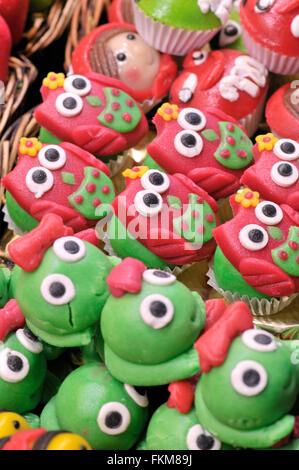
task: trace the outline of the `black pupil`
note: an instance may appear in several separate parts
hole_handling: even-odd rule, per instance
[[[254,338],[254,340],[258,343],[263,345],[267,345],[271,343],[272,341],[271,337],[268,336],[264,334],[257,334]]]
[[[257,4],[256,5],[260,10],[264,11],[268,9],[269,7],[269,2],[265,2],[265,0],[258,0]]]
[[[48,160],[50,162],[57,162],[55,161],[59,160],[59,155],[60,157],[58,150],[57,150],[53,148],[46,150],[45,155],[46,160]]]
[[[277,213],[276,207],[271,204],[267,204],[263,206],[262,210],[263,214],[267,217],[275,217]]]
[[[13,425],[15,429],[19,429],[20,428],[20,424],[19,421],[15,420],[13,421]]]
[[[159,301],[152,301],[150,305],[150,311],[153,316],[159,318],[163,317],[167,312],[167,308],[165,304],[163,302]]]
[[[136,391],[139,395],[145,396],[146,394],[146,389],[144,387],[138,386],[140,387],[136,386],[134,387]]]
[[[264,236],[261,230],[257,229],[253,229],[249,231],[248,236],[251,241],[255,243],[258,243],[263,241]]]
[[[200,124],[202,120],[201,116],[197,113],[193,112],[190,112],[186,114],[185,119],[188,123],[192,125],[196,125]]]
[[[126,55],[123,53],[118,53],[117,56],[116,55],[118,61],[122,61],[126,60]]]
[[[249,387],[255,387],[260,381],[260,376],[258,372],[256,370],[252,369],[248,369],[248,370],[244,372],[243,377],[243,382]]]
[[[162,185],[164,183],[164,179],[163,175],[157,172],[153,172],[155,173],[151,173],[149,177],[149,180],[153,185],[158,186]]]
[[[38,342],[38,338],[30,331],[32,330],[30,330],[26,328],[26,329],[22,330],[24,331],[24,335],[29,339],[34,342]]]
[[[290,176],[292,173],[293,172],[292,167],[291,165],[287,163],[283,163],[278,166],[278,172],[281,176],[286,177]]]
[[[62,297],[65,293],[66,289],[64,285],[60,282],[54,282],[50,285],[49,290],[51,295],[56,298]]]
[[[135,35],[133,34],[128,34],[127,37],[127,39],[132,40],[136,39],[135,38]]]
[[[105,423],[108,428],[116,428],[120,426],[122,422],[122,417],[120,413],[116,411],[115,411],[108,413],[105,419]]]
[[[76,99],[72,97],[68,97],[63,100],[63,106],[67,109],[71,109],[71,110],[76,108],[77,104]]]
[[[163,271],[157,271],[159,270],[153,272],[153,273],[156,277],[163,278],[168,278],[169,276],[169,274]]]
[[[214,443],[214,440],[212,436],[209,436],[202,434],[198,436],[196,440],[196,443],[199,449],[204,450],[209,450],[213,447]]]
[[[86,83],[84,79],[82,78],[75,78],[72,83],[74,88],[79,89],[77,90],[81,90],[85,88],[86,87]]]
[[[8,368],[14,372],[18,372],[22,370],[23,366],[23,362],[22,359],[18,356],[14,355],[10,355],[8,358],[7,363]]]
[[[47,179],[47,175],[45,171],[41,170],[35,170],[32,175],[32,178],[35,183],[39,184],[43,184]]]
[[[144,204],[149,207],[156,206],[159,204],[159,200],[157,196],[155,194],[151,193],[148,193],[143,196],[143,198]]]
[[[71,254],[75,254],[79,252],[80,248],[78,244],[74,241],[70,240],[64,243],[64,248],[67,252]]]
[[[202,53],[198,54],[194,54],[193,57],[194,60],[200,60],[204,58],[204,54]]]
[[[232,24],[230,24],[225,27],[225,34],[230,37],[235,36],[237,33],[238,35],[238,30],[236,26]]]
[[[292,154],[296,151],[295,146],[292,142],[283,142],[280,147],[282,151],[286,154]]]
[[[181,141],[182,143],[185,147],[190,148],[194,147],[196,144],[196,139],[194,135],[190,134],[183,134],[181,138]]]

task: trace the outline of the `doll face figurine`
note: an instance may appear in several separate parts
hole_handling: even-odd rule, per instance
[[[195,402],[196,412],[200,423],[213,434],[228,444],[241,447],[258,448],[269,448],[290,434],[294,428],[295,417],[288,414],[295,402],[299,388],[298,375],[298,366],[292,362],[290,349],[264,330],[248,328],[251,316],[250,311],[246,305],[241,302],[236,302],[230,306],[224,314],[213,327],[198,340],[195,346],[199,353],[200,366],[203,371],[198,383],[195,394]],[[223,342],[216,341],[218,337],[225,338]]]
[[[105,280],[112,266],[110,260],[93,244],[72,235],[71,229],[63,225],[61,218],[53,214],[47,214],[37,228],[10,244],[9,248],[11,257],[22,269],[18,277],[15,295],[21,310],[26,318],[27,323],[40,338],[54,346],[79,346],[89,343],[101,313],[102,308],[108,295],[108,290]]]
[[[241,180],[243,184],[260,193],[263,198],[268,199],[279,204],[287,204],[298,211],[299,209],[299,166],[298,162],[299,156],[299,142],[287,138],[278,140],[273,134],[262,135],[257,137],[257,143],[254,148],[255,164],[250,169],[246,170]]]
[[[102,312],[101,329],[105,344],[105,362],[109,371],[119,380],[136,385],[145,386],[161,385],[193,375],[198,371],[198,365],[192,346],[204,326],[205,320],[205,306],[200,296],[177,281],[175,276],[166,272],[154,269],[147,269],[140,261],[127,257],[122,263],[114,268],[107,280],[111,294]],[[130,330],[130,342],[126,341]]]
[[[110,375],[103,364],[92,362],[79,368],[69,374],[62,384],[56,396],[46,406],[41,415],[41,425],[51,430],[51,422],[54,429],[65,429],[78,434],[86,438],[92,448],[99,450],[106,449],[114,449],[123,450],[130,449],[138,439],[146,422],[148,401],[145,391],[118,381]]]
[[[43,347],[41,343],[32,333],[28,328],[20,328],[14,333],[10,333],[0,345],[0,407],[6,409],[19,413],[24,413],[35,408],[41,399],[42,389],[46,374],[46,360],[43,351]]]

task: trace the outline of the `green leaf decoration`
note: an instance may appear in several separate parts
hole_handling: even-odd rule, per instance
[[[181,206],[181,202],[179,198],[175,196],[167,196],[167,201],[170,207],[172,207],[176,209],[180,209],[182,205]]]
[[[269,235],[272,239],[277,240],[282,240],[283,238],[283,234],[281,230],[277,227],[272,226],[268,226],[267,229]]]
[[[96,96],[88,96],[87,95],[86,100],[88,103],[89,104],[94,107],[98,107],[102,106],[102,103],[100,99]]]
[[[74,174],[69,172],[63,172],[65,171],[61,172],[61,176],[64,183],[71,185],[76,185],[75,178]]]
[[[201,132],[201,133],[204,138],[209,141],[214,141],[219,140],[219,138],[215,131],[211,129],[207,129]]]

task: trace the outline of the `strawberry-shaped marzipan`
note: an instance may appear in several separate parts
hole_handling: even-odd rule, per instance
[[[243,129],[235,120],[218,109],[208,108],[180,108],[176,105],[172,105],[165,103],[158,111],[153,121],[157,128],[158,136],[148,147],[148,154],[145,164],[149,166],[159,166],[171,174],[178,172],[187,176],[216,199],[228,196],[237,190],[240,186],[240,179],[245,168],[249,166],[253,158],[252,151],[252,143]]]
[[[268,86],[268,73],[266,68],[257,60],[239,51],[230,49],[210,51],[202,50],[195,50],[187,55],[183,63],[183,70],[181,74],[175,81],[171,90],[171,100],[181,106],[204,107],[215,107],[232,116],[244,127],[250,136],[254,133],[261,119]]]
[[[47,143],[49,143],[50,136],[56,144],[58,139],[73,143],[97,156],[110,156],[123,151],[137,144],[147,132],[148,126],[145,116],[139,106],[129,94],[131,90],[118,80],[92,73],[81,75],[72,75],[66,78],[61,74],[50,73],[43,81],[41,92],[44,102],[35,109],[35,117],[39,124],[46,129]]]
[[[124,23],[109,23],[100,26],[82,38],[72,55],[72,67],[75,74],[84,74],[92,72],[120,80],[119,87],[124,83],[130,88],[129,94],[140,104],[143,111],[147,112],[157,104],[167,95],[171,85],[177,74],[177,65],[169,54],[161,54],[145,42],[137,32],[135,26]]]
[[[113,215],[109,227],[108,235],[112,248],[119,256],[124,257],[130,256],[142,260],[147,267],[163,268],[168,265],[183,265],[191,262],[209,258],[215,249],[215,242],[212,236],[212,229],[216,227],[218,221],[216,216],[217,204],[214,199],[188,178],[181,174],[170,175],[158,170],[150,170],[145,166],[126,170],[123,174],[126,178],[126,188],[112,203]]]
[[[266,120],[268,125],[276,136],[282,138],[289,138],[299,140],[299,81],[296,80],[291,83],[284,85],[275,92],[267,102],[266,111]]]
[[[220,287],[240,294],[259,298],[289,296],[299,291],[299,213],[286,204],[278,205],[271,201],[260,199],[258,193],[245,188],[229,198],[234,214],[233,219],[212,231],[218,245],[215,256],[214,268],[216,279]]]
[[[11,220],[21,231],[26,232],[37,226],[42,217],[48,213],[54,213],[62,217],[64,224],[72,228],[76,232],[95,225],[98,220],[103,217],[102,204],[108,204],[115,198],[115,191],[112,182],[109,177],[110,172],[105,164],[89,153],[70,143],[62,143],[58,145],[41,144],[36,138],[22,138],[20,142],[18,161],[14,169],[2,179],[2,183],[6,190],[6,200],[8,213]]]
[[[299,72],[299,0],[242,0],[240,7],[240,18],[243,29],[243,37],[246,48],[249,54],[259,60],[272,72],[285,75],[290,74],[295,74]]]
[[[296,210],[299,210],[299,165],[298,161],[299,157],[299,142],[288,138],[280,139],[275,138],[273,134],[270,133],[265,135],[261,135],[257,137],[257,143],[253,149],[255,164],[245,171],[241,179],[242,183],[253,190],[258,191],[263,199],[268,199],[278,204],[287,204]]]

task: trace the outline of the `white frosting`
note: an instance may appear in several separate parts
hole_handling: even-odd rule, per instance
[[[46,168],[50,170],[54,170],[62,168],[65,164],[66,160],[66,154],[62,147],[61,147],[57,145],[47,145],[40,150],[38,155],[38,159],[41,165]],[[47,159],[46,156],[46,152],[50,150],[52,149],[58,151],[59,157],[57,160],[53,161]]]
[[[147,407],[149,402],[148,399],[147,394],[141,395],[143,394],[138,393],[138,392],[135,387],[128,384],[124,384],[124,387],[127,393],[133,400],[136,403],[141,407]]]
[[[51,172],[51,171],[44,167],[32,167],[28,172],[25,179],[26,185],[30,192],[34,193],[35,197],[36,198],[40,198],[43,194],[51,189],[54,183],[54,178]],[[45,173],[46,175],[46,180],[42,183],[36,183],[33,179],[33,175],[35,171],[41,171]]]
[[[291,31],[292,35],[296,38],[299,38],[299,15],[296,15],[294,19],[292,20],[291,27]]]
[[[297,88],[291,95],[290,99],[292,103],[292,104],[296,105],[295,106],[299,104],[299,88]],[[298,84],[299,86],[299,82],[298,80]]]
[[[220,34],[219,41],[220,47],[223,47],[227,45],[231,44],[237,40],[240,36],[242,33],[242,29],[240,25],[235,21],[230,19],[222,29]],[[226,32],[226,28],[229,28],[227,27],[232,27],[236,29],[236,34],[232,35],[228,35]]]
[[[64,84],[64,88],[66,92],[74,93],[78,95],[79,96],[85,96],[90,92],[91,88],[91,84],[89,80],[85,77],[80,75],[71,75],[66,78]],[[76,88],[73,84],[73,83],[75,79],[80,79],[84,80],[85,84],[85,88]]]
[[[194,91],[195,91],[198,83],[198,79],[196,74],[192,73],[191,74],[190,73],[185,81],[184,81],[182,89],[180,90],[178,95],[179,99],[182,103],[186,103],[192,99]]]
[[[233,1],[231,0],[197,0],[197,3],[202,13],[206,14],[210,11],[212,11],[220,20],[222,24],[226,23],[230,15],[232,8]]]
[[[129,426],[131,421],[131,416],[129,411],[127,407],[123,404],[119,402],[108,402],[102,406],[98,414],[97,421],[99,427],[105,434],[112,435],[116,435],[121,434],[125,432]],[[106,418],[112,413],[119,413],[122,419],[119,426],[115,427],[109,427],[106,423]]]
[[[255,210],[255,214],[258,220],[264,224],[269,225],[276,225],[280,223],[283,218],[283,213],[280,207],[276,204],[270,201],[263,201],[256,206]],[[273,206],[276,210],[276,215],[273,217],[268,217],[268,216],[264,214],[263,210],[264,206],[268,206],[269,205]]]
[[[184,156],[188,158],[192,158],[200,154],[203,148],[203,141],[200,135],[196,132],[192,130],[183,130],[176,135],[174,141],[174,145],[177,152]],[[196,141],[194,146],[190,147],[185,146],[182,141],[182,137],[186,134],[187,135],[191,135],[195,138],[195,142]]]
[[[238,363],[234,368],[231,373],[231,383],[233,387],[236,391],[242,395],[247,396],[254,396],[259,394],[263,391],[266,386],[268,381],[268,377],[267,373],[265,369],[261,364],[256,361],[250,360],[243,360]],[[253,386],[249,386],[245,383],[244,379],[244,375],[250,371],[254,371],[259,375],[259,380],[257,384]]]
[[[160,329],[164,327],[169,324],[172,320],[174,316],[174,308],[173,304],[168,297],[160,294],[152,294],[144,298],[140,305],[140,314],[143,321],[148,325],[154,329]],[[166,307],[166,311],[164,315],[160,317],[153,315],[150,308],[153,302],[161,302]]]
[[[186,439],[187,448],[190,450],[205,450],[198,447],[198,439],[201,435],[205,436],[209,436],[213,438],[214,442],[212,447],[208,449],[211,450],[220,450],[221,448],[221,443],[222,442],[217,439],[200,425],[200,424],[193,425],[188,431]]]
[[[253,350],[264,352],[269,352],[273,351],[277,349],[277,344],[272,334],[266,331],[262,330],[253,329],[249,329],[244,332],[241,337],[243,343],[249,348]],[[268,338],[270,342],[265,344],[258,342],[255,338],[259,335],[265,336]]]
[[[246,55],[243,55],[236,58],[234,67],[231,70],[230,75],[226,76],[220,81],[219,86],[220,93],[223,98],[233,102],[237,101],[239,97],[239,91],[243,91],[255,98],[257,97],[260,91],[260,87],[264,87],[266,84],[268,73],[267,69],[259,62],[255,59]]]
[[[202,64],[207,60],[209,53],[207,50],[197,50],[199,51],[194,51],[192,54],[194,65],[198,66]]]
[[[61,116],[69,117],[78,115],[82,110],[83,108],[83,102],[81,97],[76,94],[67,92],[69,93],[63,93],[58,96],[56,100],[56,109]],[[75,100],[76,104],[74,108],[70,109],[64,106],[64,102],[67,98],[71,98]]]
[[[169,188],[170,182],[168,177],[167,174],[162,172],[158,170],[153,169],[148,171],[142,176],[141,181],[140,181],[142,186],[145,190],[149,190],[158,192],[160,195],[160,193],[164,193]],[[159,174],[163,178],[163,182],[161,184],[157,185],[153,184],[150,180],[150,176],[153,174]]]

